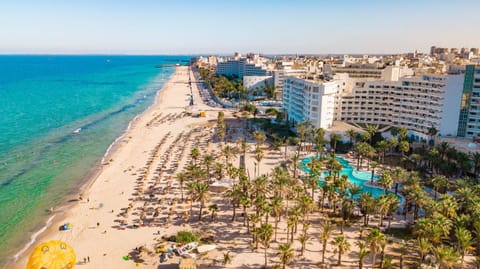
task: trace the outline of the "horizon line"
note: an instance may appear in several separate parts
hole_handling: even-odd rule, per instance
[[[192,54],[184,53],[1,53],[0,51],[0,56],[212,56],[227,56],[234,55],[235,52],[225,53],[190,53]],[[414,52],[381,53],[363,53],[359,52],[353,53],[344,53],[340,52],[334,53],[302,53],[298,52],[278,53],[268,53],[253,52],[249,52],[240,54],[245,55],[248,53],[253,53],[261,55],[272,55],[291,56],[295,55],[316,56],[341,55],[376,55],[380,56],[391,55],[398,55],[412,53]],[[423,54],[430,54],[427,52],[418,52],[416,53]]]

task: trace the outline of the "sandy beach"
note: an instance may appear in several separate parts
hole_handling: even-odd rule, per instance
[[[217,249],[198,258],[199,268],[262,268],[264,260],[263,248],[254,249],[251,236],[243,224],[244,220],[239,208],[236,219],[232,222],[232,207],[221,193],[210,192],[211,200],[206,204],[203,221],[197,221],[199,203],[194,203],[191,209],[189,201],[180,201],[181,189],[175,175],[183,170],[191,161],[190,152],[193,147],[198,147],[201,155],[209,153],[214,154],[218,163],[224,158],[219,155],[221,147],[215,131],[218,112],[223,109],[209,107],[203,103],[192,73],[185,67],[179,67],[160,92],[156,102],[133,122],[131,127],[114,146],[111,153],[104,160],[96,175],[86,184],[72,206],[64,212],[54,212],[57,216],[50,227],[37,238],[37,243],[55,239],[67,242],[75,249],[77,257],[77,268],[178,268],[179,257],[175,257],[161,264],[156,253],[137,255],[135,249],[141,247],[152,250],[161,237],[173,235],[180,230],[193,230],[212,237]],[[290,268],[315,268],[320,264],[321,243],[319,239],[319,228],[324,214],[310,214],[310,239],[307,243],[303,257],[296,257]],[[283,149],[275,150],[267,144],[263,144],[264,154],[258,174],[268,174],[284,160]],[[233,117],[232,111],[224,111],[228,128],[224,145],[236,146],[236,139],[244,135],[244,120]],[[352,252],[344,256],[342,268],[357,268],[356,246],[352,243],[358,240],[358,222],[351,227],[345,227],[344,235],[352,244]],[[279,259],[276,255],[279,245],[287,240],[287,223],[283,217],[278,226],[278,238],[272,242],[268,252],[269,264],[279,264]],[[246,171],[253,179],[256,167],[253,150],[255,139],[249,134],[250,149],[246,157]],[[25,268],[31,247],[21,255],[19,261],[7,268]],[[326,254],[327,267],[336,263],[334,248],[329,243]],[[216,203],[219,208],[216,219],[212,221],[207,206]],[[230,252],[232,260],[229,265],[223,265],[222,260],[225,252]],[[194,105],[190,107],[190,95],[189,76],[192,80]],[[295,251],[295,256],[299,256],[300,243],[295,239],[292,246]],[[72,223],[72,229],[59,232],[59,227],[65,223]],[[206,111],[206,117],[190,116],[187,111],[195,115],[200,111]],[[231,163],[238,166],[239,160],[234,156]],[[122,259],[128,255],[139,263]],[[319,195],[317,190],[314,201],[318,201]],[[332,236],[341,234],[338,228]],[[300,223],[298,230],[304,229]]]
[[[77,255],[77,266],[81,268],[133,268],[135,264],[123,261],[121,257],[126,255],[134,248],[153,241],[153,234],[159,230],[164,233],[165,227],[143,227],[139,229],[120,230],[118,221],[121,210],[128,207],[138,187],[137,180],[140,174],[145,173],[147,166],[152,170],[147,177],[160,181],[172,176],[180,167],[189,153],[188,149],[191,143],[199,140],[189,139],[195,135],[199,135],[203,128],[195,128],[207,123],[208,119],[216,116],[216,112],[209,111],[206,118],[186,117],[185,112],[190,100],[190,89],[188,85],[188,67],[178,67],[176,71],[160,92],[155,103],[132,123],[130,130],[123,135],[99,169],[98,173],[86,185],[77,204],[65,212],[56,212],[57,216],[51,226],[37,238],[37,243],[54,239],[63,240],[73,246]],[[31,248],[23,253],[17,263],[8,268],[24,268]],[[161,164],[160,156],[165,156],[166,150],[176,153],[178,158]],[[157,173],[153,174],[154,168],[168,165],[171,169],[161,176]],[[68,231],[59,231],[58,227],[67,222],[73,224],[73,228]],[[194,98],[196,102],[200,101],[198,91],[194,91]],[[83,264],[83,257],[90,257],[90,263]],[[192,109],[203,109],[202,105],[195,105]],[[160,140],[164,143],[159,146]]]

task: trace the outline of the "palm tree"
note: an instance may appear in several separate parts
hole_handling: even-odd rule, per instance
[[[341,266],[341,258],[344,253],[350,250],[350,244],[345,238],[343,235],[339,235],[341,236],[337,236],[331,243],[337,247],[336,251],[338,254],[338,265]]]
[[[254,137],[256,141],[256,147],[258,147],[263,144],[266,139],[266,135],[263,133],[258,131],[254,131],[253,134]]]
[[[307,234],[304,234],[300,235],[298,239],[301,244],[300,255],[301,256],[303,256],[307,241],[310,239],[310,236],[306,235]]]
[[[225,165],[221,162],[216,162],[214,165],[214,171],[216,175],[218,180],[221,180],[224,176]]]
[[[407,139],[408,129],[405,127],[400,127],[398,130],[399,137],[399,141],[403,141]]]
[[[291,161],[293,165],[293,175],[296,180],[297,178],[297,167],[300,160],[301,159],[299,154],[297,153],[295,153],[295,154],[291,156]]]
[[[243,208],[243,226],[247,226],[247,233],[249,233],[250,232],[248,223],[248,219],[247,208],[251,206],[251,200],[249,196],[244,193],[242,193],[242,195],[240,198],[239,203]]]
[[[380,249],[382,244],[386,243],[386,236],[377,228],[373,228],[367,236],[366,241],[369,246],[371,254],[372,254],[372,268],[375,266],[377,253]]]
[[[405,180],[405,171],[404,169],[400,167],[397,167],[391,171],[391,176],[395,185],[395,196],[398,192],[398,189],[399,183],[403,183]]]
[[[313,199],[308,195],[302,195],[298,200],[298,205],[304,218],[304,221],[307,220],[310,213],[314,208],[315,205]]]
[[[319,128],[315,129],[314,127],[313,131],[314,133],[313,137],[314,135],[315,148],[317,152],[318,153],[316,154],[321,156],[321,152],[323,152],[325,141],[325,131],[323,128]]]
[[[280,220],[282,211],[283,209],[283,201],[279,196],[275,196],[271,201],[272,212],[274,216],[275,220],[275,235],[274,239],[276,242],[277,238],[277,234],[278,224]]]
[[[256,231],[257,239],[264,247],[264,253],[265,263],[264,268],[267,268],[268,263],[267,256],[267,249],[269,248],[272,236],[273,236],[273,228],[270,224],[266,223],[263,223]]]
[[[210,198],[209,191],[209,187],[210,187],[207,183],[201,182],[195,182],[194,186],[193,187],[193,195],[192,200],[197,201],[200,203],[199,213],[199,217],[198,219],[200,222],[202,215],[202,211],[205,204]]]
[[[388,216],[389,216],[388,221],[387,231],[390,231],[392,216],[396,212],[397,212],[400,202],[398,196],[392,193],[389,193],[388,195],[387,193],[388,207],[386,212]]]
[[[438,175],[438,176],[433,177],[430,181],[433,185],[435,193],[434,194],[434,199],[437,200],[437,194],[441,188],[445,188],[446,189],[449,183],[448,178],[442,175]]]
[[[389,269],[393,268],[393,263],[392,265],[393,259],[393,257],[391,256],[385,256],[383,264],[381,268],[384,269]]]
[[[336,149],[337,147],[337,143],[342,139],[342,135],[340,134],[335,133],[331,133],[330,136],[330,141],[332,149],[333,154],[335,155]]]
[[[332,224],[329,220],[326,220],[321,223],[320,240],[322,243],[322,259],[321,263],[324,264],[325,251],[326,251],[328,241],[330,237],[333,232],[334,228]]]
[[[180,185],[181,195],[181,200],[183,203],[184,199],[184,185],[187,179],[187,177],[186,173],[182,172],[176,174],[176,178]]]
[[[438,203],[438,209],[441,214],[445,217],[451,219],[457,216],[457,211],[458,205],[456,199],[449,195],[442,195],[442,196]]]
[[[471,232],[469,231],[463,227],[457,227],[455,230],[455,237],[457,241],[456,243],[457,249],[461,256],[461,268],[463,268],[465,254],[473,249],[472,244],[473,246],[473,240]]]
[[[215,159],[213,155],[209,154],[205,155],[204,154],[203,160],[203,164],[205,167],[207,174],[207,176],[210,183],[211,180],[211,168],[214,163],[214,161]]]
[[[380,214],[380,218],[379,227],[383,227],[383,220],[389,208],[389,204],[390,202],[387,195],[386,194],[382,194],[377,200],[376,203],[376,207],[379,214]]]
[[[458,261],[459,255],[452,247],[444,245],[440,245],[434,249],[434,255],[438,265],[442,268],[454,268]]]
[[[398,142],[399,143],[397,138],[395,137],[390,137],[388,141],[388,144],[390,148],[390,152],[392,153],[394,149],[398,146]]]
[[[294,257],[294,251],[291,247],[291,244],[289,243],[284,243],[286,244],[281,244],[279,247],[279,251],[277,252],[277,256],[279,257],[282,264],[282,268],[285,269],[288,264],[293,261]]]
[[[262,149],[258,147],[259,148],[255,148],[254,155],[254,157],[257,162],[257,176],[260,175],[260,163],[263,158],[264,154]]]
[[[233,157],[235,153],[234,152],[234,148],[229,145],[227,145],[223,148],[222,153],[222,154],[225,158],[225,165],[228,165],[229,163],[230,158],[232,158]]]
[[[356,136],[356,134],[355,130],[351,129],[350,129],[346,131],[347,136],[349,139],[350,149],[354,148],[353,147],[354,142],[353,144],[353,142]]]
[[[358,199],[358,204],[360,208],[360,210],[364,218],[364,226],[368,226],[369,220],[369,215],[373,213],[375,208],[375,198],[368,192],[367,192],[360,194],[360,195]]]
[[[435,146],[435,136],[437,135],[438,131],[434,126],[432,126],[428,129],[427,133],[430,137],[429,145],[431,140],[432,143],[430,144],[433,146]]]
[[[354,243],[358,246],[359,250],[358,254],[359,260],[359,269],[363,269],[363,261],[370,253],[370,252],[367,247],[366,243],[362,241],[357,241]]]
[[[372,145],[372,141],[373,137],[377,131],[377,126],[373,125],[367,125],[366,132],[369,133],[369,144]]]
[[[197,163],[197,159],[198,159],[200,155],[200,150],[199,152],[198,146],[197,148],[196,146],[192,148],[191,151],[190,155],[193,162],[193,165],[196,165]]]
[[[380,177],[379,181],[378,179],[378,184],[382,187],[384,188],[384,193],[386,194],[388,189],[392,188],[393,180],[389,171],[385,171]]]
[[[410,149],[410,147],[409,142],[405,140],[399,142],[399,149],[401,153],[405,156],[407,152],[408,153]]]
[[[303,122],[297,123],[296,130],[300,138],[300,146],[297,151],[299,154],[302,149],[303,145],[303,144],[306,140],[306,136],[308,132],[308,129],[311,124],[310,122],[307,121]]]
[[[232,188],[228,190],[224,193],[224,197],[228,200],[229,200],[232,205],[233,214],[232,215],[232,221],[235,221],[236,217],[236,209],[239,205],[240,201],[243,196],[243,192],[240,189],[236,183]]]
[[[383,164],[385,160],[385,154],[388,149],[389,145],[388,141],[384,140],[383,140],[376,142],[376,147],[375,147],[379,155],[379,161],[380,159]]]
[[[257,233],[257,229],[256,225],[260,220],[260,216],[257,214],[251,214],[249,217],[250,221],[252,224],[252,240],[254,244],[255,242],[255,249],[258,249],[258,242],[257,237],[258,239]]]

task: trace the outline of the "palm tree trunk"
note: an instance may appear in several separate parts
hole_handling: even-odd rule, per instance
[[[324,264],[324,258],[326,249],[326,245],[327,241],[325,240],[323,241],[322,256],[322,264]]]
[[[198,220],[200,221],[202,216],[203,204],[204,203],[200,203],[199,216]]]
[[[243,209],[244,208],[243,212],[244,218],[243,225],[245,228],[246,224],[246,221],[248,217],[246,212],[246,208],[244,205]]]
[[[274,240],[277,241],[277,235],[278,221],[279,220],[275,219],[275,229]]]
[[[181,186],[181,201],[183,202],[184,201],[183,188],[183,184],[181,184],[180,188]]]
[[[265,245],[264,249],[264,253],[265,263],[265,267],[264,268],[266,269],[267,267],[267,248]]]

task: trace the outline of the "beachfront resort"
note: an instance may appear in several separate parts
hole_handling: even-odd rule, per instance
[[[56,239],[71,245],[76,254],[76,263],[79,268],[423,268],[476,268],[480,239],[477,202],[480,198],[477,180],[480,164],[480,156],[476,148],[477,131],[475,116],[477,75],[474,58],[464,65],[441,65],[440,55],[401,55],[357,58],[346,56],[325,59],[301,57],[272,61],[259,55],[237,56],[228,60],[214,57],[192,59],[192,65],[179,67],[159,93],[155,104],[134,121],[131,127],[118,143],[72,208],[56,215],[55,223],[41,237],[41,241]],[[12,268],[24,268],[33,249],[28,249]],[[453,61],[467,61],[463,53]],[[283,68],[268,72],[267,65]],[[213,63],[221,66],[222,60],[230,64],[217,69]],[[428,66],[425,59],[436,59]],[[243,71],[234,74],[228,68]],[[438,70],[455,70],[451,74]]]

